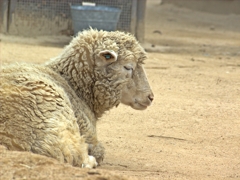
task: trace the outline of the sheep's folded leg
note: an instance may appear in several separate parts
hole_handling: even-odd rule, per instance
[[[105,149],[99,141],[98,144],[94,145],[92,144],[88,144],[88,154],[95,157],[98,164],[99,165],[100,165],[104,158]]]
[[[88,156],[88,162],[86,162],[82,164],[82,168],[93,168],[97,167],[98,163],[96,161],[95,157],[91,156]]]

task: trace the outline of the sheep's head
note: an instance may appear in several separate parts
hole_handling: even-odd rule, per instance
[[[118,98],[120,102],[133,108],[139,110],[143,110],[150,106],[153,100],[154,96],[148,82],[143,66],[143,61],[147,58],[145,52],[133,36],[128,34],[118,32],[117,34],[113,32],[108,34],[103,38],[104,40],[98,47],[95,52],[95,63],[97,71],[103,73],[105,77],[110,82],[115,82],[115,86],[113,88],[117,89],[120,93]]]
[[[153,95],[143,68],[143,61],[147,58],[145,52],[133,36],[129,34],[121,32],[109,32],[90,29],[86,31],[80,32],[64,50],[62,54],[46,64],[66,79],[69,84],[80,98],[84,100],[94,112],[97,117],[101,117],[104,112],[121,103],[128,105],[135,109],[142,110],[147,108],[151,103],[153,99]]]

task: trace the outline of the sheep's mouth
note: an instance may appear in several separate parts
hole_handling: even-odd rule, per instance
[[[139,110],[143,110],[148,109],[146,108],[150,105],[146,105],[137,101],[135,101],[135,102],[131,107],[134,109]]]

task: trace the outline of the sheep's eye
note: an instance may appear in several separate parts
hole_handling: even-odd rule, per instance
[[[110,54],[104,54],[104,56],[107,60],[112,58],[112,55]]]
[[[133,68],[128,66],[124,66],[125,69],[129,71],[132,70],[133,70]]]

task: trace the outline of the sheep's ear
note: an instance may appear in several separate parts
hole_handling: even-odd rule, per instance
[[[118,56],[114,51],[110,50],[104,50],[100,52],[99,52],[98,56],[99,56],[101,60],[100,64],[103,65],[104,65],[117,61],[117,58]]]

